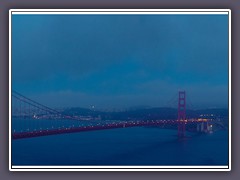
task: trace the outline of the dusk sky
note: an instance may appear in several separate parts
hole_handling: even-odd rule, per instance
[[[195,108],[228,107],[228,15],[223,15],[12,15],[12,89],[43,104],[52,107],[89,107],[93,105],[97,108],[125,108],[143,105],[155,107],[162,107],[181,90],[185,90]]]

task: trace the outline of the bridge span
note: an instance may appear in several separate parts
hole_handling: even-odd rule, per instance
[[[35,137],[52,135],[70,133],[76,133],[89,131],[100,130],[112,129],[121,128],[140,127],[156,126],[167,125],[178,125],[179,123],[183,124],[195,124],[204,123],[208,122],[204,119],[193,119],[189,120],[185,120],[181,121],[175,120],[159,120],[137,121],[121,122],[111,123],[99,125],[85,126],[73,127],[69,127],[53,129],[48,129],[38,130],[23,132],[16,132],[12,134],[12,139],[18,139]]]
[[[185,91],[180,91],[178,101],[178,120],[152,120],[118,121],[112,122],[100,121],[100,123],[93,125],[75,125],[74,123],[79,121],[79,119],[75,117],[70,115],[62,114],[58,111],[41,104],[26,97],[17,92],[13,91],[12,94],[12,102],[15,102],[12,104],[12,117],[23,117],[23,119],[27,117],[35,117],[34,123],[39,127],[35,129],[27,128],[23,128],[17,131],[12,128],[12,140],[18,139],[35,137],[52,135],[68,133],[85,132],[87,131],[102,130],[120,128],[141,127],[154,126],[169,125],[173,125],[177,126],[178,133],[178,137],[181,138],[185,136],[186,126],[188,124],[194,124],[202,131],[208,131],[208,120],[204,119],[186,119],[186,95]],[[38,116],[46,116],[53,117],[57,119],[53,122],[57,122],[60,124],[54,127],[42,129],[39,123],[45,121],[41,119],[37,119]],[[63,127],[65,126],[60,126],[61,121],[63,121],[58,119],[62,119],[69,124],[70,120],[73,122],[71,126]],[[19,118],[20,126],[28,126],[24,121]],[[15,111],[15,116],[13,113]],[[13,122],[16,123],[16,121]]]

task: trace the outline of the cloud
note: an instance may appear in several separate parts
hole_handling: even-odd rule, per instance
[[[14,15],[12,27],[12,85],[15,90],[35,96],[44,97],[51,104],[73,104],[86,106],[92,102],[101,105],[119,106],[142,103],[158,105],[158,100],[167,101],[167,97],[177,92],[179,88],[183,88],[192,93],[197,101],[222,103],[227,101],[228,94],[226,90],[228,86],[228,21],[227,16],[217,15],[206,15],[202,16],[194,15],[163,15],[147,16],[141,15],[127,16],[72,15],[65,16],[53,15]],[[81,99],[82,104],[75,99]]]

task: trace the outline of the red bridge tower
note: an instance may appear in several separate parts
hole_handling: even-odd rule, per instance
[[[185,91],[179,91],[178,106],[178,137],[181,138],[185,136],[185,128],[186,112],[186,95]]]

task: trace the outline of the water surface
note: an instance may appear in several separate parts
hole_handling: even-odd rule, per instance
[[[228,131],[217,131],[211,134],[203,134],[199,135],[194,133],[188,134],[189,138],[179,141],[176,135],[176,130],[172,130],[156,128],[137,127],[127,128],[95,131],[67,134],[38,137],[26,139],[12,140],[12,165],[228,165]]]

